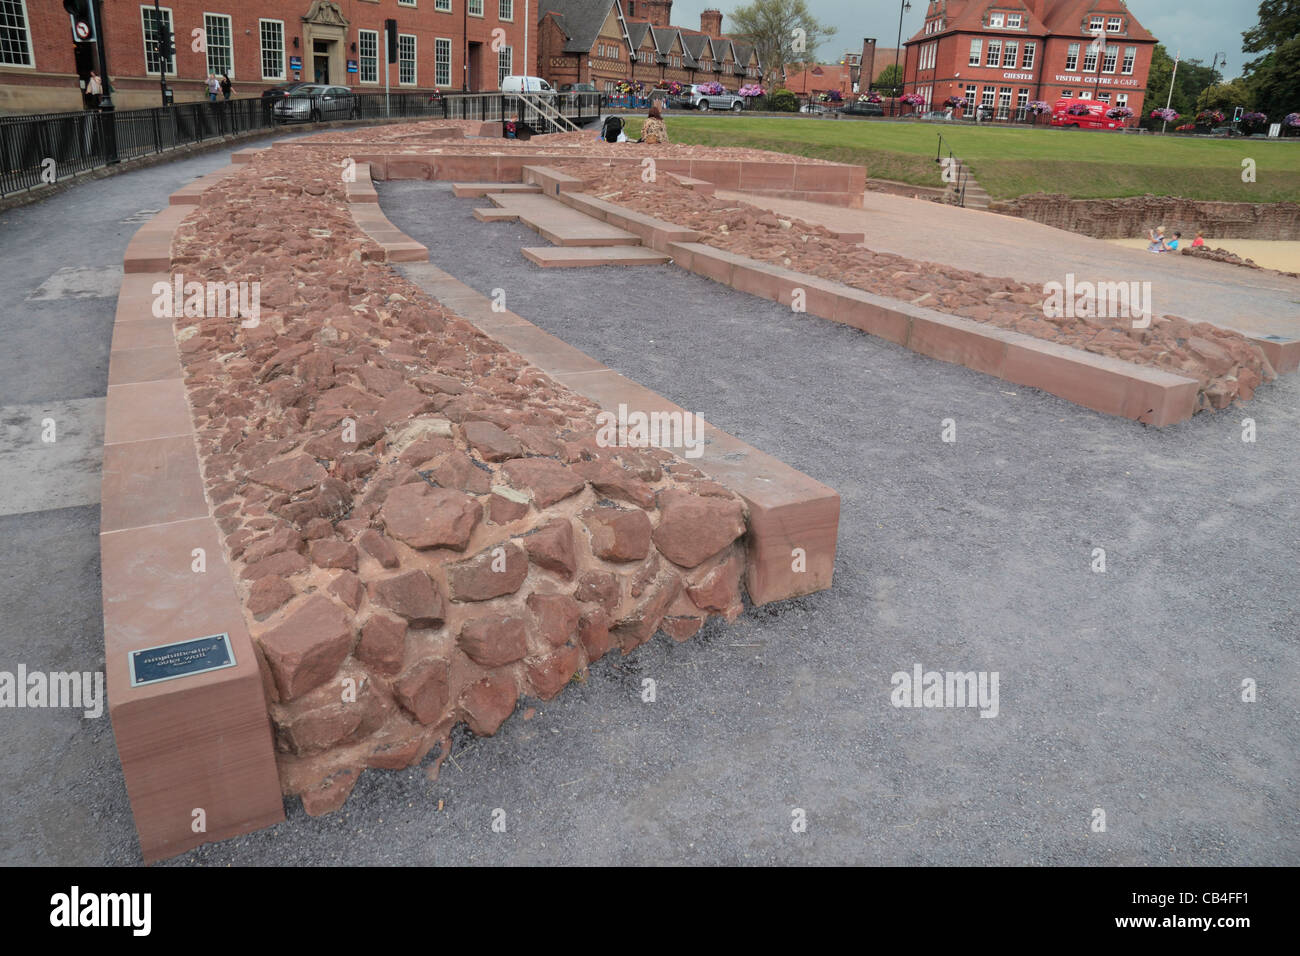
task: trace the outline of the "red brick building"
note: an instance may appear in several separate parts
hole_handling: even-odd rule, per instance
[[[670,25],[672,0],[539,0],[537,73],[553,85],[591,83],[601,92],[612,93],[619,82],[641,82],[648,91],[674,81],[684,84],[717,81],[732,92],[760,78],[761,65],[754,47],[721,34],[722,14],[716,10],[702,11],[700,31]]]
[[[120,108],[160,105],[159,70],[164,67],[177,102],[203,98],[206,75],[228,70],[239,96],[255,95],[270,85],[296,80],[319,80],[363,92],[384,90],[384,20],[395,19],[398,25],[398,61],[389,67],[392,91],[497,90],[500,75],[527,72],[526,65],[535,62],[536,30],[529,22],[545,0],[161,0],[161,15],[176,35],[176,56],[163,65],[155,53],[153,0],[106,0],[103,6],[114,102]],[[92,44],[74,44],[68,15],[58,0],[0,0],[0,113],[81,109],[80,79],[94,66]],[[206,30],[206,52],[198,52],[193,37],[196,30]],[[504,30],[504,42],[496,53],[491,47],[495,29]]]
[[[1051,103],[1062,97],[1094,99],[1116,106],[1127,106],[1141,117],[1152,51],[1156,41],[1121,0],[930,0],[922,29],[906,42],[905,93],[918,93],[936,108],[953,95],[965,96],[975,106],[990,106],[996,119],[1022,118],[1026,103],[1042,100]]]

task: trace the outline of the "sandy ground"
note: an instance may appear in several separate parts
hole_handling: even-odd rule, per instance
[[[1254,260],[1257,264],[1264,268],[1290,272],[1300,271],[1300,241],[1232,239],[1218,239],[1206,236],[1206,244],[1211,247],[1224,249],[1236,255]],[[1148,243],[1145,238],[1109,240],[1109,242],[1128,248],[1145,249]]]

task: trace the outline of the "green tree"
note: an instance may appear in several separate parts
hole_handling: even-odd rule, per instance
[[[1189,120],[1195,112],[1198,99],[1203,91],[1215,83],[1215,72],[1198,59],[1182,60],[1177,65],[1177,72],[1174,76],[1174,61],[1162,44],[1157,44],[1153,51],[1144,103],[1148,116],[1151,110],[1164,107],[1170,94],[1171,76],[1173,80],[1173,91],[1170,106],[1184,118],[1178,124]],[[1161,121],[1157,120],[1153,122],[1158,129]]]
[[[900,64],[891,63],[881,71],[878,78],[873,84],[880,90],[886,90],[901,89],[903,78],[903,70]]]
[[[1258,12],[1259,22],[1243,34],[1243,52],[1263,54],[1243,65],[1246,82],[1254,92],[1254,106],[1274,120],[1281,120],[1286,114],[1300,110],[1300,0],[1262,0]]]
[[[1210,86],[1201,92],[1196,101],[1195,110],[1198,113],[1204,110],[1218,110],[1224,113],[1227,118],[1231,119],[1235,107],[1240,107],[1249,112],[1253,105],[1253,91],[1243,78],[1236,78],[1230,82]]]
[[[732,35],[753,44],[757,49],[767,77],[781,77],[787,64],[795,62],[816,62],[816,50],[820,44],[836,33],[835,28],[817,21],[808,10],[806,0],[754,0],[750,4],[735,8],[729,15],[732,25]]]

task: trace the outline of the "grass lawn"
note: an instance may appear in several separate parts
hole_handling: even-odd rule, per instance
[[[900,181],[915,185],[943,186],[935,159],[939,131],[954,154],[966,161],[982,186],[996,199],[1010,199],[1033,192],[1063,193],[1073,198],[1105,198],[1152,194],[1207,200],[1247,202],[1300,201],[1300,141],[1226,140],[1047,129],[976,127],[938,123],[684,115],[671,113],[665,117],[670,137],[675,142],[721,146],[744,146],[866,166],[869,177]],[[1242,159],[1256,160],[1256,183],[1242,183]],[[641,119],[628,121],[629,137],[639,136]]]

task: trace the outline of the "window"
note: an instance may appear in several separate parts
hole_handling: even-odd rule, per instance
[[[1025,70],[1033,69],[1036,51],[1036,42],[1025,42],[1022,55],[1021,68]]]
[[[1021,29],[1022,25],[1022,14],[1008,14],[1007,19],[1007,27],[1010,29]]]
[[[1098,95],[1099,100],[1103,103],[1109,104],[1111,99],[1111,93],[1108,91],[1101,91]]]
[[[1002,63],[1005,68],[1015,68],[1017,59],[1019,46],[1018,41],[1007,41],[1004,46]]]
[[[1102,30],[1103,28],[1104,17],[1100,16],[1091,16],[1089,23],[1089,31],[1090,33]]]
[[[1026,88],[1022,88],[1017,91],[1017,100],[1016,104],[1018,110],[1023,110],[1027,107],[1029,95],[1029,90]]]
[[[968,63],[971,66],[979,66],[981,61],[983,42],[982,38],[973,38],[971,42]]]
[[[378,32],[373,30],[360,30],[358,39],[359,67],[358,80],[363,83],[378,83]]]
[[[1067,88],[1061,91],[1061,97],[1066,99],[1073,98],[1073,94],[1072,90]]]
[[[498,86],[500,87],[506,77],[512,75],[513,59],[513,49],[509,46],[502,46],[498,52]]]
[[[981,106],[991,109],[993,107],[995,91],[994,87],[985,87],[982,92],[981,97]]]
[[[435,85],[440,86],[449,86],[451,82],[451,39],[437,38],[435,42]]]
[[[986,62],[986,66],[995,67],[1000,66],[1001,40],[991,39],[989,42]]]
[[[1118,32],[1121,28],[1121,17],[1109,17],[1106,22],[1106,30],[1109,32]]]
[[[1092,100],[1092,91],[1088,90],[1084,90],[1079,94],[1079,99],[1084,100]]]
[[[1122,68],[1122,73],[1126,75],[1132,75],[1134,68],[1134,64],[1137,48],[1133,46],[1127,46],[1125,49]]]
[[[34,67],[31,38],[24,0],[0,0],[0,65]]]
[[[1119,47],[1109,45],[1105,48],[1102,71],[1105,73],[1114,73],[1119,52]]]
[[[157,51],[158,42],[157,29],[160,23],[171,31],[173,21],[171,8],[162,7],[158,12],[154,8],[141,6],[146,67],[146,73],[159,74],[165,68],[166,72],[176,74],[174,54],[165,65]]]
[[[975,85],[970,84],[965,87],[965,97],[969,105],[973,105],[977,96],[977,89]]]
[[[1128,100],[1128,93],[1117,93],[1116,98],[1116,107],[1126,107]]]
[[[452,8],[451,0],[434,0],[434,7],[435,11],[447,12],[451,12]]]
[[[513,0],[499,0],[498,5],[498,19],[504,21],[513,21]]]
[[[1077,69],[1080,46],[1080,43],[1076,42],[1070,44],[1068,48],[1065,64],[1066,71],[1073,71]]]
[[[261,19],[259,25],[262,79],[284,79],[284,27],[282,21]]]
[[[1004,25],[1004,14],[999,12],[1000,13],[991,13],[989,16],[989,27],[994,28],[1002,28]]]
[[[406,6],[415,7],[417,4],[417,0],[398,0],[398,6]]]
[[[1097,66],[1098,56],[1096,46],[1090,43],[1084,54],[1082,69],[1083,72],[1091,72],[1095,70]]]
[[[233,74],[231,39],[231,24],[229,15],[213,14],[204,14],[204,23],[207,51],[207,72],[216,75]]]
[[[397,46],[398,60],[398,79],[399,85],[414,85],[417,79],[416,60],[416,50],[417,44],[415,35],[399,33]]]
[[[1012,89],[1008,87],[1004,87],[999,90],[997,118],[1006,120],[1009,116]]]
[[[467,0],[468,4],[468,15],[482,17],[484,14],[484,5],[483,0]]]

